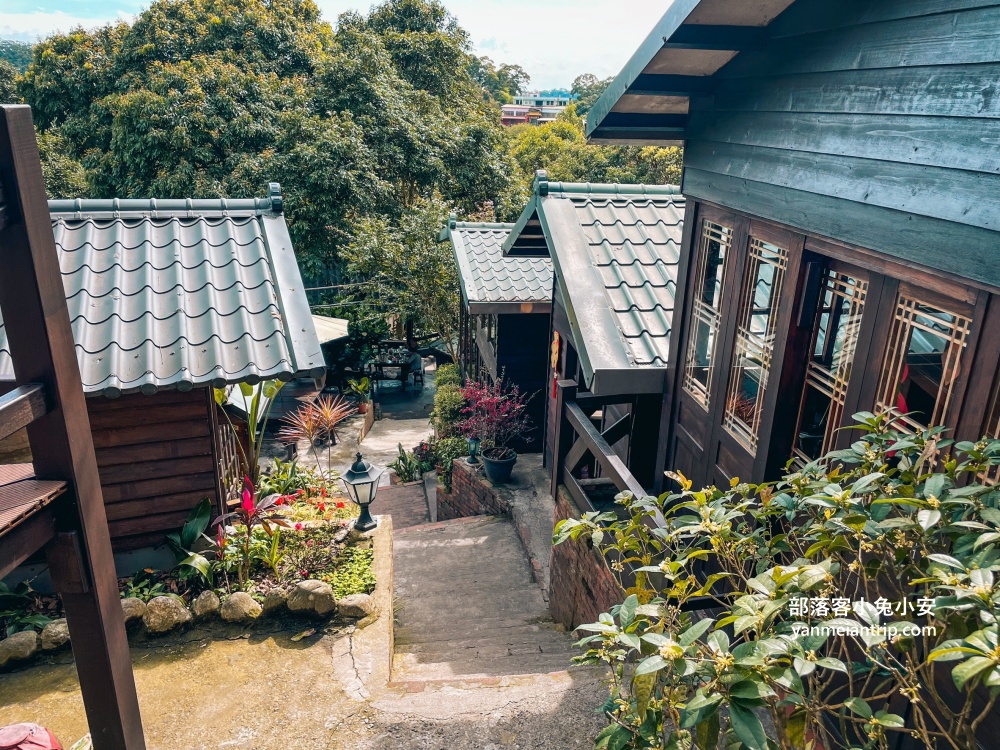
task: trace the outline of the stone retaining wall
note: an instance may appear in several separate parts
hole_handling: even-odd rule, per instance
[[[596,622],[599,614],[622,602],[625,595],[609,568],[603,555],[593,549],[589,542],[577,541],[567,541],[553,548],[550,564],[549,606],[553,619],[568,629],[572,629],[582,624]],[[560,486],[556,500],[555,511],[556,522],[569,518],[580,518],[582,514],[564,488]]]

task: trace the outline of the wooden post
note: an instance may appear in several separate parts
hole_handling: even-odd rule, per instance
[[[650,491],[656,491],[657,475],[662,476],[662,470],[658,463],[660,437],[666,438],[665,425],[660,425],[663,414],[663,394],[649,394],[635,396],[632,414],[633,418],[630,440],[629,469],[638,482]]]
[[[574,430],[567,420],[564,405],[574,401],[577,393],[577,382],[572,380],[559,380],[556,385],[557,391],[554,405],[556,418],[551,471],[551,480],[550,489],[552,497],[556,498],[567,453],[573,442]]]
[[[60,531],[71,535],[49,549],[55,587],[62,595],[86,711],[95,750],[142,750],[145,745],[91,431],[53,234],[30,109],[25,106],[4,106],[0,118],[0,181],[11,191],[9,211],[15,212],[0,236],[4,270],[0,277],[0,298],[17,384],[32,382],[45,384],[52,411],[27,427],[37,478],[67,481],[69,495],[56,520]]]

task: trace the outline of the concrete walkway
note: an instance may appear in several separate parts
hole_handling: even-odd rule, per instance
[[[565,670],[571,665],[573,637],[556,629],[551,620],[540,587],[533,581],[530,566],[511,522],[500,517],[474,517],[403,529],[395,534],[395,588],[398,608],[392,678],[394,683],[455,678],[489,678],[504,675],[537,674]]]

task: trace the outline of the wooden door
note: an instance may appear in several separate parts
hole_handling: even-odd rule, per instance
[[[691,278],[692,299],[689,305],[681,382],[676,409],[674,465],[697,484],[727,484],[734,476],[748,481],[761,479],[769,441],[788,336],[801,285],[800,273],[804,237],[776,227],[705,207],[701,213],[695,265]]]
[[[698,230],[692,243],[692,267],[689,277],[690,300],[687,306],[685,339],[679,349],[682,355],[678,375],[680,381],[675,408],[672,467],[699,485],[708,480],[708,454],[713,432],[711,419],[718,396],[718,359],[723,352],[719,341],[724,334],[728,296],[727,290],[732,288],[739,251],[735,238],[741,233],[745,235],[746,221],[710,207],[698,206]]]

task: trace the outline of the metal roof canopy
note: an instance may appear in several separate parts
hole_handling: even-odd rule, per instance
[[[345,319],[336,318],[318,315],[313,314],[311,317],[317,333],[318,338],[321,344],[329,344],[343,339],[349,337],[349,321]]]
[[[253,384],[265,379],[323,378],[325,365],[284,216],[279,184],[271,183],[268,198],[247,199],[113,200],[51,200],[49,207],[76,343],[84,390],[113,398],[130,391],[151,395],[164,387],[187,391],[197,386],[221,386],[242,382]],[[5,332],[0,322],[0,380],[14,379]]]
[[[660,145],[680,145],[684,139],[691,97],[711,95],[713,83],[712,76],[743,51],[757,47],[763,43],[768,25],[795,0],[675,0],[620,73],[596,102],[587,116],[587,135],[590,142]]]
[[[441,231],[440,241],[451,241],[458,269],[460,286],[463,300],[471,314],[498,314],[547,313],[551,311],[553,278],[552,264],[546,255],[530,257],[505,257],[503,246],[515,224],[504,223],[459,222],[453,214],[447,226]]]
[[[534,194],[504,246],[507,257],[551,256],[555,270],[555,298],[566,310],[587,388],[595,395],[630,395],[663,392],[669,327],[676,281],[676,263],[679,258],[684,200],[677,186],[616,185],[548,182],[546,172],[538,171],[534,184]],[[620,236],[611,241],[608,235],[613,228]]]

